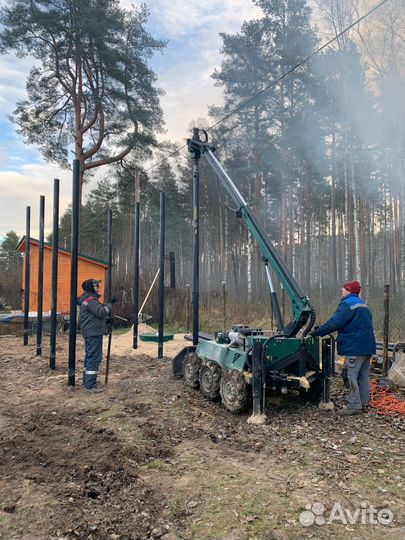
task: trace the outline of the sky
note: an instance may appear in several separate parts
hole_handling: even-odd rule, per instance
[[[150,64],[158,76],[158,85],[166,92],[160,101],[164,112],[166,133],[164,139],[183,144],[188,134],[188,128],[194,120],[207,117],[207,105],[222,103],[221,90],[215,86],[210,76],[216,67],[220,67],[221,32],[236,33],[244,21],[260,16],[260,11],[251,0],[205,0],[201,3],[194,0],[154,0],[147,3],[151,13],[146,27],[154,37],[169,40],[164,54],[155,56]],[[15,230],[21,237],[25,231],[25,206],[31,205],[31,236],[38,237],[38,212],[40,195],[46,195],[46,208],[45,227],[48,232],[52,227],[52,200],[53,178],[60,178],[60,195],[61,215],[71,201],[71,173],[54,164],[45,162],[35,148],[25,144],[22,137],[16,133],[16,127],[8,118],[15,108],[16,101],[25,97],[25,80],[32,66],[32,60],[0,55],[0,239],[8,230]],[[97,182],[97,176],[85,187],[84,194]],[[121,0],[121,5],[128,8],[137,2]]]

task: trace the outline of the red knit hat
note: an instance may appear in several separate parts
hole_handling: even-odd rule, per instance
[[[348,281],[343,284],[343,288],[348,291],[352,293],[359,294],[361,289],[361,285],[359,281],[355,280],[351,281]]]

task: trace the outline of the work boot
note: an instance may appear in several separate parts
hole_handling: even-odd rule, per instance
[[[345,416],[358,415],[363,413],[363,409],[355,409],[345,408],[338,411],[338,413],[339,416]]]
[[[93,388],[89,388],[91,389],[84,387],[85,390],[90,393],[94,394],[103,392],[104,391],[100,388],[95,387]]]

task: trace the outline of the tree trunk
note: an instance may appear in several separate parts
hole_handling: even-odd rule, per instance
[[[332,280],[335,285],[338,281],[337,272],[337,254],[336,231],[336,173],[335,136],[335,132],[333,132],[332,139],[332,171],[331,194],[331,268]]]

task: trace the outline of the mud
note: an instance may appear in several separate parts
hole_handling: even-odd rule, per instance
[[[405,426],[402,418],[387,419],[368,415],[353,418],[339,418],[334,411],[322,411],[293,397],[276,406],[269,405],[269,424],[258,426],[247,424],[248,415],[232,416],[217,403],[207,402],[200,393],[171,378],[170,359],[158,360],[139,351],[136,355],[113,355],[109,383],[102,394],[90,395],[78,383],[72,391],[67,386],[67,341],[59,339],[56,374],[48,371],[47,347],[42,358],[36,357],[34,344],[24,348],[16,337],[0,340],[2,408],[0,418],[0,538],[128,539],[223,538],[383,538],[390,539],[403,538],[404,459],[403,448]],[[322,502],[328,515],[337,501],[352,512],[363,503],[390,510],[394,517],[390,525],[333,522],[305,527],[299,521],[300,513],[315,502]],[[344,394],[339,381],[335,381],[332,395],[339,408]],[[78,346],[78,374],[81,369],[82,347]]]

